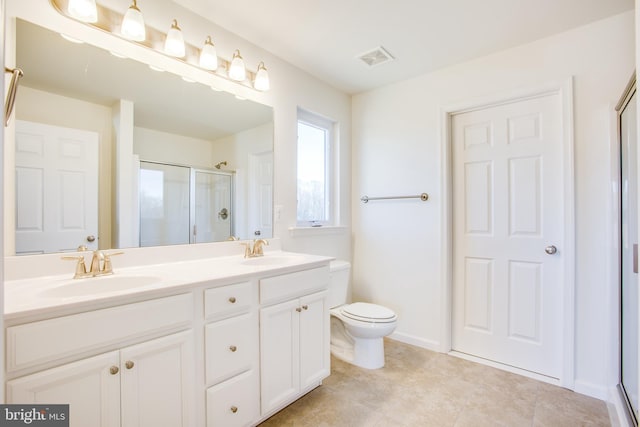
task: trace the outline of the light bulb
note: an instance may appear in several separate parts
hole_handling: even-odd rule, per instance
[[[121,25],[121,35],[128,39],[136,41],[144,41],[146,38],[146,34],[145,25],[142,13],[137,6],[136,0],[133,0],[132,4],[126,12]]]
[[[246,78],[246,71],[243,59],[240,54],[239,50],[236,50],[233,55],[233,57],[229,69],[228,73],[230,78],[236,81],[244,81]]]
[[[216,70],[218,66],[217,54],[215,46],[212,41],[210,36],[208,36],[204,44],[200,54],[199,61],[199,66],[204,69],[212,71]]]
[[[168,55],[180,58],[183,58],[185,55],[185,45],[183,36],[181,31],[177,24],[177,20],[174,19],[171,27],[165,39],[164,52]]]
[[[67,11],[73,17],[81,21],[86,22],[93,23],[97,22],[97,6],[95,0],[69,0]]]
[[[260,62],[258,69],[255,76],[254,83],[254,89],[261,91],[265,91],[269,90],[270,86],[269,78],[266,67],[263,62]]]

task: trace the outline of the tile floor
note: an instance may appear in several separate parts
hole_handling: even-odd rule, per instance
[[[319,387],[262,423],[260,427],[334,426],[365,427],[429,427],[533,426],[538,427],[611,426],[605,402],[575,393],[565,389],[454,357],[386,339],[386,366],[379,370],[360,369],[332,357],[332,375]]]

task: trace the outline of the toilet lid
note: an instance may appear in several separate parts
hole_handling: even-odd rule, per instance
[[[342,308],[342,314],[355,320],[374,322],[391,322],[396,320],[396,314],[391,310],[385,307],[379,305],[367,303],[358,302],[356,303],[350,304]]]

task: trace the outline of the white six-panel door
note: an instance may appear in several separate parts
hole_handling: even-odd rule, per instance
[[[559,379],[562,366],[563,246],[564,216],[562,156],[563,148],[561,97],[557,93],[453,115],[452,120],[453,190],[453,289],[452,350]]]
[[[78,246],[85,245],[92,249],[98,249],[98,133],[23,121],[16,121],[16,254],[45,253],[76,250]]]

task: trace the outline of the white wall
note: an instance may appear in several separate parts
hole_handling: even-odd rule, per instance
[[[153,161],[172,164],[187,165],[203,168],[214,168],[210,160],[212,156],[213,146],[212,141],[204,140],[160,131],[137,126],[134,128],[133,145],[134,153],[139,155],[140,161]]]
[[[606,398],[607,387],[616,383],[609,370],[614,350],[603,344],[611,342],[611,313],[606,303],[616,283],[611,283],[607,274],[609,255],[608,235],[611,193],[610,144],[616,143],[610,114],[634,70],[634,12],[630,12],[535,42],[355,96],[353,100],[353,200],[354,296],[359,299],[384,304],[398,312],[399,320],[396,338],[437,350],[441,345],[443,272],[442,268],[441,223],[443,166],[441,162],[441,108],[463,102],[509,94],[574,77],[574,110],[576,217],[576,291],[575,387],[577,391]],[[361,196],[416,194],[429,192],[429,202],[360,203],[355,200]]]

